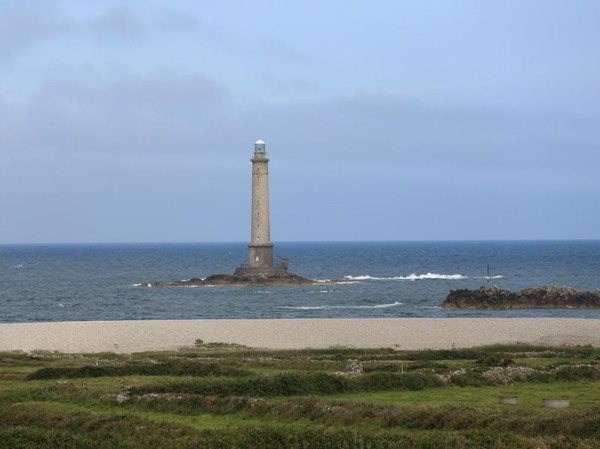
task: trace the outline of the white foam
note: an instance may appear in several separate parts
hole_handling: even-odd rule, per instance
[[[328,283],[332,285],[344,285],[355,284],[359,282],[359,280],[355,280],[341,281],[334,279],[315,279],[314,281],[317,283]],[[346,279],[349,279],[349,276],[345,276]]]
[[[388,308],[403,305],[400,301],[388,304],[366,305],[358,305],[354,306],[348,305],[331,305],[309,306],[279,306],[278,308],[297,310],[328,310],[351,309],[373,309]]]
[[[142,283],[136,283],[131,285],[134,287],[138,287],[142,286]]]
[[[459,274],[443,274],[429,273],[418,275],[414,274],[414,273],[402,279],[411,280],[458,280],[467,279],[467,276]]]
[[[460,274],[441,274],[433,273],[419,274],[413,273],[407,276],[381,277],[376,277],[368,275],[354,276],[349,275],[343,277],[350,280],[358,281],[365,280],[403,280],[407,281],[426,280],[457,280],[468,279],[468,277]]]
[[[354,276],[348,275],[343,277],[346,279],[352,280],[356,281],[369,280],[382,280],[385,278],[378,278],[368,275]]]

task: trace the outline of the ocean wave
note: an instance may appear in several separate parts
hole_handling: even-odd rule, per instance
[[[350,280],[347,276],[344,278],[349,279],[345,281],[341,281],[336,279],[315,279],[314,281],[318,284],[340,285],[346,285],[355,284],[359,283],[359,280]]]
[[[489,280],[494,279],[501,279],[505,277],[502,275],[496,275],[494,276],[487,276],[475,277],[472,279],[485,279]]]
[[[353,280],[341,281],[338,279],[314,279],[314,282],[318,284],[324,284],[341,285],[345,285],[358,283],[358,280]]]
[[[468,279],[468,277],[460,274],[439,274],[435,273],[417,274],[414,273],[407,276],[381,277],[376,277],[368,275],[354,276],[349,275],[344,277],[344,278],[355,281],[370,280],[402,280],[406,281],[427,280],[459,280]]]
[[[66,304],[68,303],[62,304],[64,303],[60,303],[59,302],[58,307],[63,308],[70,308],[75,306],[77,304]]]
[[[404,304],[400,302],[395,302],[387,304],[365,305],[331,305],[309,306],[278,306],[278,308],[294,310],[329,310],[352,309],[376,309],[396,307]]]

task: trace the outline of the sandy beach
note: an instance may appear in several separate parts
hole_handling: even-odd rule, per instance
[[[0,324],[0,351],[57,351],[67,353],[92,353],[101,352],[130,353],[148,351],[176,350],[193,346],[197,338],[207,342],[235,343],[254,348],[287,349],[340,347],[362,347],[366,348],[387,347],[407,350],[460,348],[499,343],[522,343],[556,345],[586,345],[600,346],[600,319],[499,318],[450,318],[438,319],[416,318],[394,318],[390,319],[287,319],[265,320],[167,320],[145,321],[103,321]]]

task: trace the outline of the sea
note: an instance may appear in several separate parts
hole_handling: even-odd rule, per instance
[[[440,307],[449,292],[456,289],[496,286],[513,290],[548,285],[562,285],[587,290],[600,289],[600,240],[572,241],[464,241],[275,243],[275,257],[289,258],[291,272],[324,282],[314,285],[290,286],[225,286],[150,288],[144,286],[149,282],[203,278],[215,273],[230,273],[247,259],[246,243],[85,244],[34,244],[0,245],[0,322],[48,322],[106,320],[339,318],[394,317],[559,317],[600,318],[600,310],[555,309],[505,310],[447,310]],[[333,285],[326,283],[329,278],[343,281]]]

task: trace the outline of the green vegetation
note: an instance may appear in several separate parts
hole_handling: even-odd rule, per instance
[[[0,353],[0,448],[281,448],[523,448],[600,448],[600,349],[589,347],[559,347],[508,345],[444,351],[411,351],[335,348],[326,350],[268,351],[197,341],[195,350],[167,353],[70,355],[53,353]],[[569,409],[543,409],[542,400],[549,397],[569,398]],[[497,398],[504,395],[518,396],[517,405],[500,405]]]

